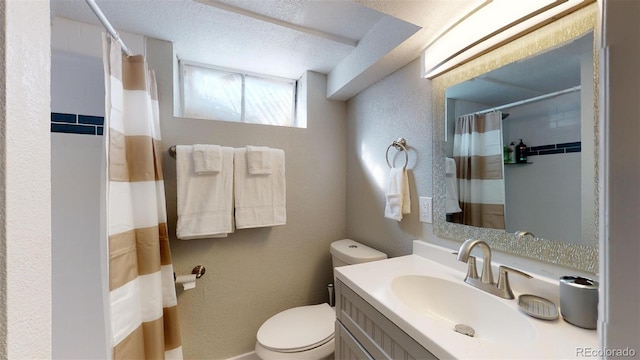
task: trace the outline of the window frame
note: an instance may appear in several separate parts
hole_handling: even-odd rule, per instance
[[[186,117],[185,101],[184,66],[196,67],[234,74],[240,75],[242,80],[241,87],[241,112],[240,121],[234,121],[211,118],[200,118],[198,119],[221,121],[238,123],[274,126],[282,126],[296,128],[300,128],[297,124],[299,123],[298,114],[298,94],[300,93],[299,84],[299,79],[293,79],[257,73],[219,66],[181,59],[178,59],[179,81],[180,117]],[[291,120],[291,124],[278,124],[247,122],[245,118],[246,110],[246,87],[245,76],[248,76],[290,84],[292,88],[292,97]]]

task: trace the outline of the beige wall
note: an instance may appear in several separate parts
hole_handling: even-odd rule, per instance
[[[345,237],[345,183],[346,103],[325,100],[326,80],[324,75],[308,73],[308,129],[302,129],[179,118],[174,117],[171,103],[172,93],[172,66],[173,52],[171,43],[158,40],[147,40],[147,55],[150,66],[157,72],[161,110],[160,118],[164,148],[177,144],[208,143],[234,147],[261,145],[284,149],[286,156],[287,209],[287,226],[238,230],[224,239],[182,241],[175,238],[176,206],[175,161],[165,151],[164,168],[169,223],[174,266],[177,274],[189,273],[195,265],[202,264],[208,269],[206,275],[198,281],[196,289],[184,292],[178,289],[178,297],[185,357],[192,359],[226,358],[254,350],[257,328],[269,317],[282,310],[295,306],[325,302],[327,298],[326,285],[333,280],[328,245],[333,241]]]
[[[432,196],[432,161],[431,82],[420,78],[420,61],[416,60],[360,93],[348,101],[347,182],[347,233],[349,237],[378,249],[393,257],[412,253],[412,239],[423,239],[432,233],[432,225],[419,222],[418,211],[418,196]],[[401,222],[384,218],[384,193],[387,186],[389,169],[385,157],[387,147],[399,137],[404,137],[409,147],[409,155],[408,170],[412,205],[411,214],[405,215]],[[404,155],[391,148],[389,154],[390,162],[397,153],[397,167],[404,163]]]

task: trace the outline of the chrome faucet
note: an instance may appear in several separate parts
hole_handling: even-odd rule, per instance
[[[481,240],[467,239],[461,246],[458,252],[457,260],[463,262],[468,263],[471,251],[475,246],[479,246],[482,250],[483,254],[483,270],[481,275],[481,279],[482,283],[489,284],[493,284],[493,276],[491,266],[491,250],[487,243]],[[475,277],[471,277],[467,276],[469,278],[478,279],[477,274]]]
[[[513,299],[514,295],[511,289],[508,277],[508,272],[512,272],[531,279],[531,276],[519,270],[506,266],[499,266],[499,276],[497,285],[494,281],[491,265],[491,250],[487,243],[481,240],[467,239],[461,246],[458,252],[457,260],[463,262],[468,263],[468,270],[464,281],[468,284],[502,298]],[[474,257],[470,255],[472,250],[475,246],[479,246],[483,253],[483,269],[480,277],[478,277]]]

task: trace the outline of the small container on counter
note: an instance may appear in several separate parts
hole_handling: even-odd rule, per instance
[[[587,329],[596,329],[598,317],[598,282],[587,278],[576,276],[562,276],[560,279],[560,310],[563,317],[566,321],[574,325]]]

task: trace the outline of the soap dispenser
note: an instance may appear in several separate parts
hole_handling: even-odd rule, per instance
[[[522,139],[519,139],[520,141],[515,150],[516,158],[516,163],[526,163],[527,161],[527,148],[526,144],[523,143]]]

